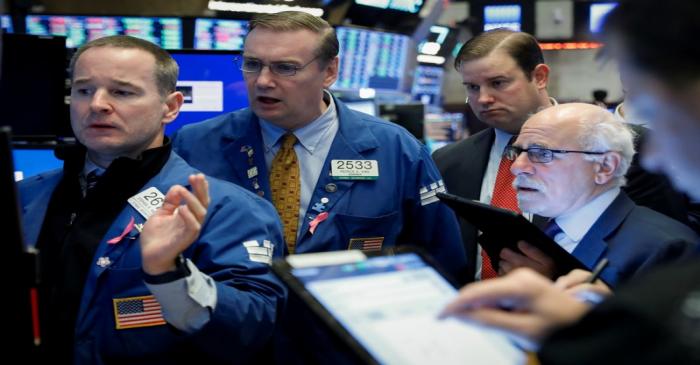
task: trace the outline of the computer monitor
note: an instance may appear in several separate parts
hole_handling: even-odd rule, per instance
[[[58,35],[67,37],[66,46],[70,48],[76,48],[89,41],[106,36],[115,35],[129,35],[149,41],[167,49],[179,49],[183,47],[182,22],[180,18],[172,17],[151,17],[115,16],[39,15],[26,15],[26,33],[37,35]]]
[[[54,152],[54,148],[50,146],[36,146],[32,145],[22,146],[15,145],[12,150],[14,162],[14,172],[15,180],[19,181],[41,173],[63,167],[63,161],[56,157]]]
[[[455,113],[441,112],[439,113],[426,113],[425,118],[425,142],[431,152],[432,152],[448,144],[456,142],[465,138],[468,134],[465,130],[464,113]]]
[[[242,20],[207,18],[195,18],[194,49],[211,50],[242,50],[245,37],[247,33],[247,21]]]
[[[170,135],[176,131],[184,125],[205,120],[221,114],[249,106],[247,92],[243,76],[236,62],[236,57],[240,55],[239,51],[189,50],[169,51],[180,67],[180,73],[176,88],[185,95],[185,102],[178,117],[172,122],[166,126],[166,134]]]
[[[484,26],[483,30],[486,31],[498,28],[507,28],[516,31],[521,31],[522,25],[522,6],[518,4],[504,4],[502,5],[488,5],[484,6]]]
[[[404,35],[346,27],[337,27],[336,31],[340,44],[340,56],[339,75],[337,80],[330,88],[337,90],[356,90],[364,88],[370,88],[384,90],[402,91],[408,89],[405,85],[405,75],[408,64],[409,49],[413,47],[410,38]]]
[[[52,139],[56,137],[72,137],[69,119],[69,108],[65,101],[67,90],[66,85],[68,60],[64,37],[38,36],[23,34],[3,34],[2,76],[0,83],[0,121],[12,127],[14,138],[39,138]]]
[[[12,20],[10,16],[9,15],[1,14],[0,17],[0,30],[1,28],[4,33],[13,33],[13,29]]]
[[[411,104],[379,104],[379,113],[380,117],[400,125],[405,128],[419,140],[423,141],[424,137],[424,131],[425,109],[424,104],[420,103],[415,103]]]
[[[419,12],[424,3],[423,0],[355,0],[355,4],[383,9],[387,9],[401,11],[415,14]]]
[[[427,105],[441,105],[441,92],[444,73],[443,67],[418,65],[416,68],[413,80],[413,84],[411,92],[412,99]]]
[[[3,342],[3,351],[5,356],[22,356],[26,358],[33,349],[31,312],[29,290],[30,286],[36,278],[30,276],[33,272],[25,252],[17,190],[14,178],[14,170],[11,149],[11,142],[10,127],[0,127],[0,192],[0,215],[2,223],[3,263],[0,267],[0,275],[8,279],[3,286],[4,307],[8,315],[3,322],[3,330],[10,334]]]

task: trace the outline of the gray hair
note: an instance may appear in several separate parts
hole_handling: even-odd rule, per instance
[[[621,157],[620,163],[615,172],[613,181],[614,187],[623,187],[627,182],[625,176],[629,168],[635,153],[634,142],[635,135],[633,131],[624,123],[616,119],[613,114],[601,107],[600,112],[582,118],[580,126],[578,142],[583,150],[595,152],[602,152],[613,151],[619,153]],[[597,162],[602,162],[604,156],[600,155],[584,155],[585,160]]]

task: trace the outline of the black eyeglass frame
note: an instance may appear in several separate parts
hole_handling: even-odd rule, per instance
[[[511,161],[515,161],[521,153],[526,152],[529,160],[534,163],[548,163],[552,161],[555,153],[559,153],[563,154],[570,153],[576,153],[598,155],[602,155],[607,153],[610,151],[600,152],[590,151],[570,150],[552,149],[541,147],[522,148],[514,145],[509,145],[504,149],[503,156]],[[541,150],[544,154],[540,157],[535,153]]]
[[[251,58],[243,56],[237,56],[236,61],[238,64],[240,70],[245,73],[260,73],[264,67],[268,67],[273,74],[286,77],[290,77],[295,75],[301,70],[302,70],[318,59],[319,59],[320,55],[317,55],[312,59],[304,65],[298,66],[296,64],[289,62],[275,62],[265,63],[255,58]],[[247,70],[244,68],[247,60],[255,61],[259,63],[259,66],[257,70]],[[280,71],[280,66],[289,68],[289,71]]]

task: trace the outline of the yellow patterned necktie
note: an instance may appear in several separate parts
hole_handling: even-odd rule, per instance
[[[297,156],[294,150],[294,145],[298,140],[292,133],[288,133],[283,136],[281,146],[274,158],[271,165],[270,178],[270,185],[273,203],[277,210],[283,223],[284,231],[284,237],[290,254],[294,253],[297,233],[300,201],[300,171]]]

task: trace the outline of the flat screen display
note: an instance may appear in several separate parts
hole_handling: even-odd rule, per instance
[[[513,4],[508,5],[488,5],[484,7],[484,31],[499,28],[505,28],[517,31],[521,31],[522,23],[522,9],[521,5]]]
[[[69,119],[69,110],[65,100],[67,92],[66,84],[68,56],[64,38],[57,36],[38,36],[14,33],[15,34],[3,34],[0,88],[0,123],[11,126],[14,139],[32,138],[51,139],[57,137],[72,137]]]
[[[166,134],[170,135],[184,125],[205,120],[226,112],[230,112],[248,106],[247,93],[242,73],[239,69],[236,60],[240,53],[236,51],[194,51],[178,50],[180,51],[169,51],[180,67],[180,73],[176,88],[185,95],[185,101],[178,117],[172,122],[166,126]]]
[[[14,160],[14,168],[15,180],[19,181],[38,174],[44,172],[63,167],[63,161],[57,158],[54,153],[54,149],[48,148],[41,149],[35,148],[21,149],[13,148],[12,153]]]
[[[4,33],[13,33],[13,27],[10,15],[6,15],[2,14],[4,15],[0,15],[0,27]]]
[[[423,5],[423,0],[355,0],[356,4],[384,9],[388,9],[407,12],[410,13],[418,13]]]
[[[420,65],[416,67],[414,75],[411,93],[413,99],[427,105],[440,105],[441,101],[441,90],[443,81],[444,71],[443,67],[427,66]]]
[[[371,257],[360,261],[333,265],[292,268],[292,274],[303,284],[305,288],[379,364],[511,364],[524,363],[524,354],[505,332],[450,318],[438,320],[438,315],[445,305],[457,295],[457,290],[417,254],[407,253],[394,256]]]
[[[458,141],[466,137],[468,134],[465,130],[464,113],[451,113],[444,112],[440,113],[426,113],[425,118],[425,143],[431,153],[444,146]]]
[[[27,15],[26,20],[26,30],[28,34],[41,35],[57,35],[67,37],[66,46],[70,48],[76,48],[89,41],[106,36],[115,35],[129,35],[149,41],[167,49],[179,49],[183,47],[182,24],[180,18],[170,17],[133,17],[111,16],[81,16],[59,15]]]
[[[196,18],[195,23],[194,48],[205,50],[242,50],[245,37],[247,33],[247,21],[241,20],[206,18]]]
[[[331,88],[341,90],[355,90],[363,88],[368,88],[390,90],[403,90],[408,54],[411,42],[408,36],[397,34],[345,27],[338,27],[336,31],[340,44],[340,55],[339,78]]]

